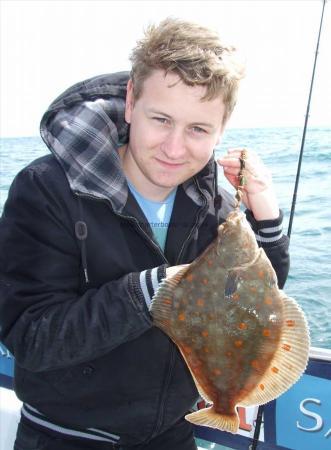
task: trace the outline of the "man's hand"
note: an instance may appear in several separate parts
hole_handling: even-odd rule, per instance
[[[243,202],[247,208],[251,210],[256,220],[265,220],[278,218],[279,214],[279,209],[278,204],[272,183],[272,178],[270,170],[265,166],[263,162],[257,154],[251,150],[246,150],[247,157],[245,161],[245,167],[244,171],[245,183],[243,191]],[[224,175],[234,188],[238,188],[238,177],[240,169],[240,158],[243,148],[229,149],[228,154],[216,161],[223,167]]]

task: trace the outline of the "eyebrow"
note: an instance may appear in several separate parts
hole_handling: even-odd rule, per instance
[[[199,126],[206,127],[210,129],[215,129],[215,126],[212,124],[204,122],[194,122],[189,125],[194,126]],[[163,112],[153,109],[148,109],[147,112],[150,113],[163,116],[169,119],[171,119],[173,118],[169,115]]]

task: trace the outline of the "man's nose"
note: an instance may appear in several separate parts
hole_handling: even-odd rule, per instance
[[[186,151],[185,148],[185,138],[183,130],[172,128],[168,133],[165,139],[162,144],[162,150],[168,159],[175,160],[180,160],[184,156]]]

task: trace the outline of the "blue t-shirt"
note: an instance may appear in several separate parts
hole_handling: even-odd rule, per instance
[[[167,234],[169,224],[173,208],[177,188],[174,188],[165,200],[161,202],[158,202],[147,199],[140,194],[131,183],[127,179],[128,185],[130,190],[134,196],[147,219],[147,220],[151,227],[155,238],[159,245],[162,250],[164,251]]]

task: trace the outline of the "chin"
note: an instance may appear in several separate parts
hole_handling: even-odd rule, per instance
[[[174,188],[183,183],[186,179],[187,178],[182,179],[182,178],[175,180],[167,180],[163,181],[163,180],[159,178],[153,181],[157,185],[162,188]]]

